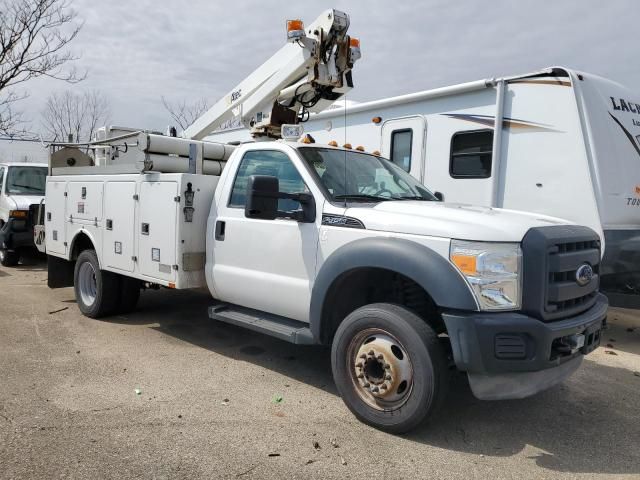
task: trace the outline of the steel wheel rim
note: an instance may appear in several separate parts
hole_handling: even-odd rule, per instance
[[[372,328],[361,331],[353,337],[347,348],[347,367],[354,389],[360,398],[369,406],[380,411],[393,411],[403,406],[409,398],[414,384],[414,375],[412,363],[406,349],[398,339],[390,333],[378,328]]]
[[[85,262],[80,265],[78,276],[78,283],[79,291],[83,304],[90,307],[95,301],[97,293],[97,286],[96,273],[94,267],[89,262]]]

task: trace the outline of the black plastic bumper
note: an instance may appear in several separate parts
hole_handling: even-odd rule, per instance
[[[491,399],[521,398],[545,389],[563,380],[576,369],[584,355],[590,352],[599,346],[602,327],[606,321],[608,302],[604,295],[598,294],[595,304],[585,312],[564,320],[546,322],[518,313],[446,312],[443,316],[450,339],[456,366],[469,374],[471,387],[478,398]],[[584,345],[571,345],[579,338],[584,341]]]
[[[10,218],[3,226],[0,230],[0,248],[5,248],[9,250],[16,250],[25,247],[35,247],[33,235],[33,229],[26,219],[18,219]]]

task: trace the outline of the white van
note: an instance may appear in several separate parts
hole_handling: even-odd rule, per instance
[[[591,227],[599,233],[606,245],[601,277],[603,290],[610,292],[640,293],[640,95],[610,80],[560,67],[523,75],[478,81],[348,106],[346,116],[343,107],[313,115],[304,130],[321,143],[334,141],[379,151],[449,201],[537,212],[563,218]],[[248,139],[248,134],[240,129],[215,133],[210,139],[235,141]],[[610,295],[610,300],[617,303],[625,299],[625,295]]]

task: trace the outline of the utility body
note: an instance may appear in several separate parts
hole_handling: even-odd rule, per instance
[[[608,301],[599,292],[600,237],[592,229],[542,215],[440,202],[423,184],[380,155],[312,143],[308,137],[301,138],[297,125],[279,125],[284,139],[232,145],[158,135],[146,132],[106,129],[105,139],[82,147],[95,149],[96,166],[82,166],[79,146],[61,145],[51,147],[70,149],[60,162],[53,162],[47,184],[45,231],[50,287],[74,286],[80,311],[94,318],[134,309],[142,287],[194,288],[207,287],[213,300],[208,314],[212,319],[237,325],[295,343],[332,345],[332,370],[338,391],[351,411],[366,423],[391,432],[407,432],[435,413],[444,400],[452,367],[467,373],[473,393],[480,399],[523,398],[556,384],[576,370],[585,356],[599,345]],[[245,117],[262,138],[275,136],[276,126]],[[289,79],[269,88],[267,105],[291,90]],[[214,108],[200,124],[205,131],[227,114]],[[355,57],[336,63],[339,72],[331,78],[346,78]],[[294,93],[295,102],[285,104],[299,112],[313,103]],[[337,35],[333,56],[345,51],[341,43],[349,38]],[[299,92],[315,88],[315,81],[294,88]],[[323,87],[317,96],[340,97]],[[204,130],[197,126],[191,134],[199,137]],[[319,18],[328,19],[337,13],[330,11]]]

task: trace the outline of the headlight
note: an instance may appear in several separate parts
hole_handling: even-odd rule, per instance
[[[522,254],[519,244],[513,243],[501,243],[475,242],[452,240],[450,251],[450,259],[465,277],[473,291],[480,306],[481,310],[512,310],[519,309],[521,305],[521,262]]]

